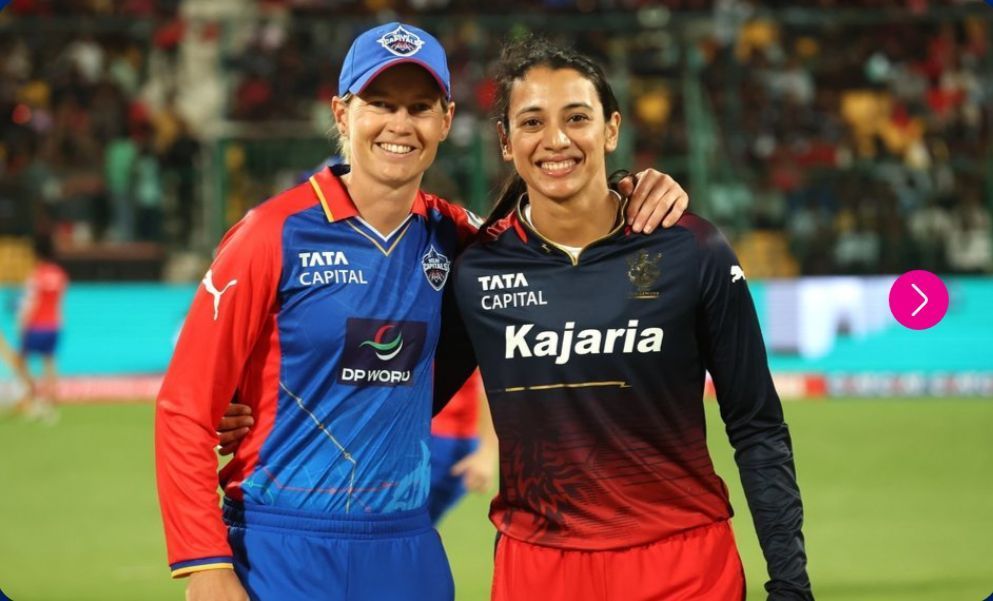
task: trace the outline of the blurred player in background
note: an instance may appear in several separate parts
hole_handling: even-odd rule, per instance
[[[491,507],[491,519],[500,532],[494,565],[493,601],[639,601],[658,600],[741,601],[745,594],[744,576],[730,523],[732,512],[725,483],[716,475],[707,449],[703,398],[706,371],[711,375],[769,572],[769,600],[812,600],[801,528],[803,514],[788,431],[770,373],[754,307],[737,258],[715,226],[687,212],[673,228],[633,237],[624,227],[622,199],[606,186],[605,155],[617,147],[621,115],[602,69],[585,56],[534,37],[506,47],[499,66],[497,101],[503,159],[513,162],[517,172],[475,242],[455,262],[453,287],[485,380],[500,450],[500,490]],[[505,302],[501,291],[511,287],[525,293]]]
[[[496,479],[496,467],[498,443],[478,369],[437,416],[433,418],[431,425],[431,485],[428,502],[428,510],[432,521],[435,525],[467,492],[484,493],[490,490]]]
[[[17,356],[6,340],[2,332],[0,332],[0,361],[1,361],[9,365],[12,369],[16,369],[17,365]]]
[[[21,346],[15,362],[17,372],[27,382],[28,393],[19,406],[26,416],[51,422],[57,419],[55,404],[57,400],[57,368],[55,355],[62,327],[62,303],[69,281],[67,274],[55,261],[53,242],[50,236],[40,234],[34,240],[35,265],[25,285],[25,293],[19,316],[21,335]],[[30,375],[29,359],[34,356],[40,356],[42,364],[42,373],[36,382]]]
[[[15,379],[12,386],[6,387],[1,390],[4,394],[2,399],[0,399],[0,410],[6,410],[9,403],[13,402],[20,406],[29,390],[30,380],[21,370],[21,364],[18,359],[17,355],[6,339],[2,332],[0,332],[0,363],[6,363],[14,373]]]

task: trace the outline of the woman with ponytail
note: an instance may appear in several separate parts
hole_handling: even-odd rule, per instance
[[[670,228],[634,235],[624,220],[631,203],[608,186],[605,156],[617,147],[621,116],[602,69],[587,57],[536,37],[507,46],[500,61],[497,123],[502,156],[516,171],[477,237],[456,262],[453,272],[455,297],[478,360],[499,441],[500,487],[489,516],[498,530],[492,601],[741,601],[745,594],[744,576],[730,522],[732,514],[727,488],[714,470],[707,447],[703,400],[705,373],[710,372],[769,573],[768,600],[812,600],[801,528],[803,516],[789,433],[768,368],[764,345],[743,270],[720,231],[703,218],[687,212]]]
[[[337,95],[331,101],[335,130],[349,164],[323,170],[250,212],[226,236],[194,299],[156,405],[157,476],[170,563],[175,577],[188,577],[188,601],[253,599],[361,601],[447,601],[454,597],[450,571],[427,509],[430,478],[429,425],[432,398],[445,402],[474,369],[471,350],[447,339],[448,322],[443,316],[452,260],[476,232],[474,216],[419,188],[450,128],[455,110],[445,50],[430,33],[407,24],[390,23],[365,31],[354,40],[341,70]],[[634,229],[651,230],[672,207],[675,219],[685,206],[685,194],[671,179],[651,170],[629,183]],[[235,433],[245,439],[219,476],[226,502],[218,509],[214,426],[234,398],[250,406],[258,425]]]

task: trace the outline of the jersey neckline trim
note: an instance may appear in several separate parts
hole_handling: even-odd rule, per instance
[[[404,237],[409,229],[411,222],[410,216],[401,224],[402,230],[395,237],[392,243],[388,248],[385,247],[371,235],[351,221],[346,222],[354,231],[364,237],[376,247],[384,256],[389,257],[390,255]],[[365,225],[365,222],[359,218],[355,220]]]
[[[609,193],[613,194],[619,202],[618,211],[615,226],[605,235],[592,241],[588,244],[580,248],[578,252],[574,254],[566,247],[553,241],[542,235],[524,215],[523,210],[528,195],[525,191],[518,199],[515,214],[518,223],[536,236],[545,244],[554,248],[566,256],[573,266],[577,266],[583,252],[589,248],[611,238],[627,226],[623,216],[628,200],[613,189],[608,189]]]
[[[360,213],[350,196],[347,189],[341,181],[340,176],[348,173],[349,169],[348,165],[336,165],[332,167],[326,167],[313,175],[308,180],[323,209],[329,223],[360,216]],[[426,218],[428,213],[423,191],[418,189],[409,212]]]

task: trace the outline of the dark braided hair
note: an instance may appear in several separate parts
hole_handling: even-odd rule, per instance
[[[619,105],[602,68],[595,61],[573,49],[559,45],[543,37],[530,34],[505,46],[496,67],[497,92],[495,106],[495,117],[507,136],[510,132],[509,105],[512,88],[515,81],[523,79],[528,71],[536,67],[546,67],[552,69],[572,69],[579,73],[593,84],[603,108],[604,120],[608,121],[614,112],[619,112]],[[519,197],[526,191],[526,183],[516,172],[507,177],[498,200],[480,230],[482,234],[492,225],[510,213]]]

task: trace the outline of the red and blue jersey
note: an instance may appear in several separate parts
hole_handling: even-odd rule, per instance
[[[802,533],[802,509],[795,477],[790,437],[768,367],[764,345],[745,277],[731,248],[712,224],[687,212],[674,227],[647,235],[631,234],[622,226],[582,250],[577,259],[533,229],[519,209],[493,226],[458,258],[454,271],[454,292],[481,370],[500,447],[500,490],[491,507],[491,520],[505,536],[543,546],[589,550],[619,549],[653,542],[730,519],[732,512],[725,483],[716,475],[707,446],[703,396],[706,371],[710,371],[772,580],[769,591],[788,591],[809,598]]]
[[[300,185],[256,207],[226,234],[191,306],[157,402],[156,425],[157,476],[170,564],[175,575],[231,564],[231,553],[217,500],[216,424],[232,400],[251,406],[257,423],[220,474],[219,482],[228,498],[273,508],[333,515],[383,514],[419,508],[426,504],[430,480],[429,437],[435,348],[439,337],[442,298],[454,254],[475,230],[471,213],[420,191],[406,220],[392,232],[382,235],[362,220],[336,172],[325,169]]]
[[[37,265],[28,278],[26,285],[26,293],[24,301],[22,324],[26,330],[58,330],[62,324],[61,305],[69,280],[65,271],[56,264],[48,261],[42,261]]]

